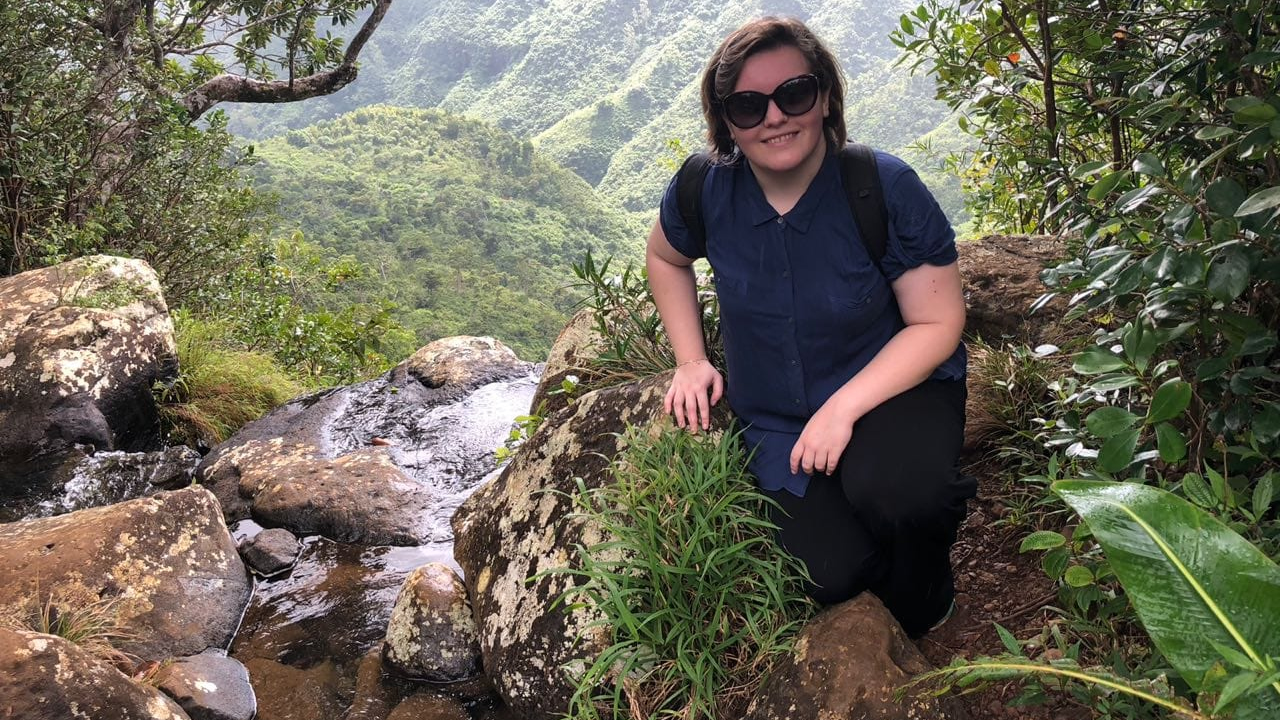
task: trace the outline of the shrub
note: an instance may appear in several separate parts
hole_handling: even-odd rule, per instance
[[[739,718],[773,661],[789,649],[789,637],[812,612],[813,605],[803,592],[804,567],[775,543],[772,525],[764,519],[768,499],[759,493],[745,469],[746,459],[737,433],[697,436],[669,427],[652,436],[632,428],[623,439],[625,448],[612,464],[616,482],[590,491],[581,486],[575,502],[583,516],[602,527],[611,539],[580,550],[581,570],[560,570],[579,575],[586,581],[566,594],[565,600],[593,607],[605,618],[598,623],[611,633],[612,644],[579,674],[569,716],[576,718],[626,717]]]

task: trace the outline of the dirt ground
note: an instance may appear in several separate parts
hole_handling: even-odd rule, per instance
[[[997,622],[1022,640],[1036,635],[1054,615],[1044,606],[1056,604],[1056,588],[1039,566],[1039,553],[1019,554],[1018,547],[1028,530],[1003,521],[1009,514],[1007,490],[994,474],[977,465],[967,470],[979,478],[978,498],[970,503],[970,512],[952,552],[953,566],[956,570],[957,612],[941,627],[917,641],[918,647],[934,666],[942,667],[958,656],[968,658],[998,654],[1004,649],[994,627]],[[961,697],[974,720],[1089,720],[1093,713],[1062,695],[1048,704],[1028,707],[1008,707],[1008,702],[1018,694],[1017,686],[1009,682]]]

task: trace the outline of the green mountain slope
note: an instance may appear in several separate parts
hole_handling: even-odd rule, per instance
[[[886,37],[903,11],[915,6],[915,0],[788,0],[783,2],[688,0],[415,0],[396,3],[370,44],[358,81],[338,95],[280,108],[229,106],[233,130],[257,138],[373,103],[440,108],[497,125],[521,137],[532,139],[541,151],[598,187],[602,194],[634,211],[652,210],[670,171],[654,160],[665,155],[668,140],[678,139],[688,148],[700,147],[702,139],[696,83],[708,55],[728,31],[750,17],[771,13],[803,18],[832,46],[854,85],[865,75],[888,84],[880,102],[858,111],[894,119],[870,123],[899,131],[874,140],[879,146],[897,151],[935,127],[919,121],[944,115],[929,93],[900,98],[893,94],[902,81],[882,68],[897,53]],[[849,116],[851,127],[857,128],[864,118]],[[905,115],[913,122],[896,122]]]
[[[378,273],[345,292],[361,295],[349,299],[390,298],[406,310],[396,316],[425,342],[443,335],[468,334],[496,336],[527,359],[542,359],[577,298],[565,286],[573,276],[569,267],[589,250],[601,255],[638,256],[644,232],[599,198],[585,181],[541,156],[530,143],[479,122],[436,111],[373,106],[263,142],[255,150],[261,161],[253,170],[259,187],[280,196],[282,216],[310,239],[340,253],[351,254]]]

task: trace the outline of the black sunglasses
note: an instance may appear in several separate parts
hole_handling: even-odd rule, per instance
[[[782,112],[789,116],[795,116],[805,114],[814,107],[819,93],[819,80],[815,74],[805,74],[787,80],[778,85],[770,95],[754,91],[742,91],[733,93],[720,100],[727,120],[740,129],[750,129],[763,122],[768,112],[768,105],[771,99]]]

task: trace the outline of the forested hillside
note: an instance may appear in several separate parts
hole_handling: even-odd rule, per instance
[[[494,335],[528,359],[541,359],[578,296],[565,287],[573,277],[569,267],[589,250],[606,255],[637,255],[644,231],[627,225],[622,215],[599,200],[584,181],[539,155],[530,143],[479,122],[437,111],[378,107],[366,108],[265,142],[256,149],[261,162],[253,170],[259,188],[279,195],[285,234],[295,225],[311,241],[352,257],[375,271],[341,289],[347,302],[386,297],[401,306],[396,319],[416,333],[421,343],[455,334]]]
[[[261,138],[374,103],[413,107],[435,107],[482,120],[530,140],[550,158],[566,166],[631,211],[652,210],[671,169],[655,160],[671,156],[666,144],[675,138],[691,149],[702,143],[696,80],[719,39],[745,19],[767,13],[793,15],[806,20],[833,46],[851,81],[850,125],[854,137],[897,152],[941,123],[947,108],[933,100],[931,81],[911,81],[904,70],[887,66],[899,51],[887,40],[901,13],[914,5],[903,0],[875,3],[864,0],[796,0],[782,4],[753,1],[627,2],[619,0],[423,0],[395,4],[363,57],[360,81],[342,92],[295,107],[228,106],[234,132]]]

